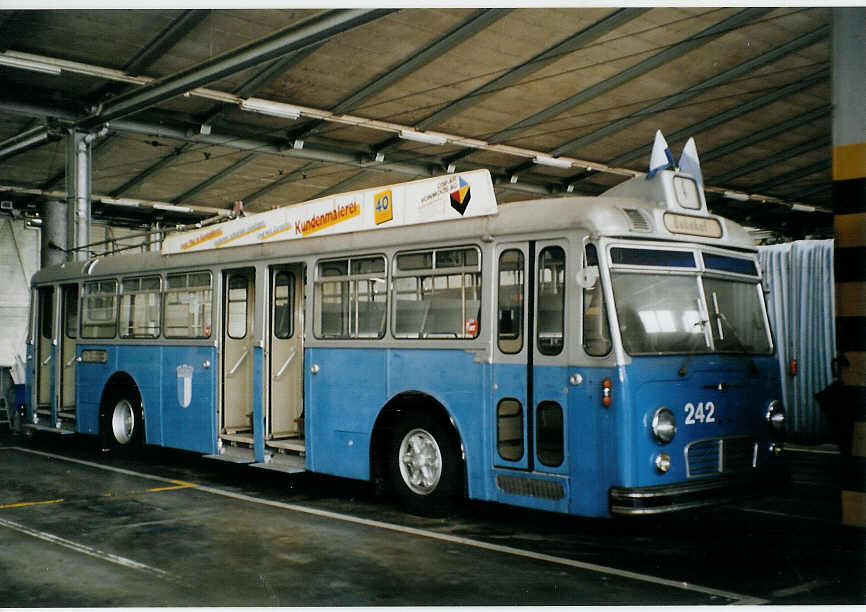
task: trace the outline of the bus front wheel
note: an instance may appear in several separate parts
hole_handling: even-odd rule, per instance
[[[391,488],[401,505],[411,512],[424,515],[439,515],[452,511],[463,492],[463,471],[460,448],[456,436],[437,420],[424,413],[406,416],[394,429],[389,452],[389,468]]]

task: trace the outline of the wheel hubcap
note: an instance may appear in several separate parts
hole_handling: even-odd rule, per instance
[[[442,457],[440,449],[434,437],[424,429],[414,429],[405,435],[399,448],[399,465],[402,478],[410,490],[419,495],[427,495],[435,490],[442,475]]]
[[[115,440],[120,444],[124,445],[129,443],[133,438],[135,423],[134,412],[132,406],[128,400],[124,399],[117,403],[114,409],[112,417],[112,429]]]

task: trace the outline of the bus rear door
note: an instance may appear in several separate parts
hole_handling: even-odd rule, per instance
[[[62,426],[68,426],[72,429],[76,419],[76,392],[75,381],[77,357],[76,348],[78,329],[78,284],[70,284],[61,286],[61,327],[58,334],[60,345],[59,352],[61,359],[58,365],[60,372],[60,384],[61,390],[60,405],[58,411]]]
[[[226,271],[224,275],[222,356],[223,390],[220,430],[220,436],[222,440],[248,447],[253,447],[254,369],[255,272],[251,267]]]

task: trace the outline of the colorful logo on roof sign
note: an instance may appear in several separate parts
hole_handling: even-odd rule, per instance
[[[450,197],[451,207],[455,209],[461,216],[465,213],[471,198],[470,185],[461,177],[459,177],[459,185],[456,191],[451,192]]]

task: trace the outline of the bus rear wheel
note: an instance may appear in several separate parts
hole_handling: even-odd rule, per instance
[[[463,465],[459,444],[455,435],[439,421],[421,412],[404,417],[393,431],[388,457],[390,482],[392,491],[402,506],[412,513],[430,516],[442,515],[453,510],[463,493]]]
[[[138,448],[142,445],[143,437],[143,427],[141,413],[141,403],[136,393],[116,393],[109,399],[103,421],[102,434],[103,440],[108,448]]]

